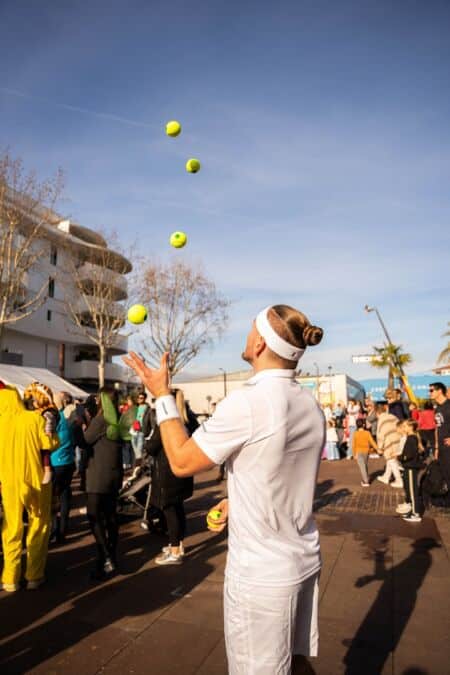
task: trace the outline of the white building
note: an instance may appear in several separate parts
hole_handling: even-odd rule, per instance
[[[218,402],[228,393],[242,387],[251,374],[250,370],[225,373],[219,375],[189,380],[183,380],[182,374],[175,380],[174,385],[182,390],[192,409],[198,414],[210,414],[214,403]],[[300,386],[310,389],[322,405],[333,404],[341,401],[346,405],[351,398],[363,400],[365,392],[361,384],[345,374],[329,374],[313,376],[297,376],[296,380]]]
[[[127,283],[126,276],[132,269],[131,263],[119,253],[109,250],[103,237],[92,230],[52,214],[50,222],[41,227],[39,242],[41,253],[39,264],[26,275],[27,290],[36,291],[45,283],[48,287],[44,303],[31,315],[14,323],[6,325],[2,339],[2,349],[0,353],[0,363],[31,367],[45,368],[87,390],[94,390],[98,385],[98,347],[86,337],[82,335],[68,316],[64,299],[67,293],[60,282],[69,266],[67,256],[75,257],[79,278],[85,277],[87,287],[95,272],[96,262],[104,266],[108,260],[107,279],[113,293],[114,302],[110,305],[110,312],[118,312],[120,303],[127,299]],[[118,335],[114,349],[108,350],[105,371],[105,382],[127,382],[127,370],[112,362],[112,357],[127,352],[127,337]]]

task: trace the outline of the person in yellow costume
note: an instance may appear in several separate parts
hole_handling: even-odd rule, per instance
[[[47,556],[51,517],[51,484],[42,484],[43,474],[41,450],[53,451],[58,447],[59,441],[56,435],[49,437],[45,432],[45,422],[39,413],[26,410],[17,390],[11,387],[0,388],[0,478],[3,506],[2,540],[4,557],[4,566],[2,576],[3,589],[10,592],[18,590],[21,576],[21,563],[23,528],[23,508],[28,512],[28,529],[26,543],[26,567],[25,576],[29,590],[37,587],[43,582]]]

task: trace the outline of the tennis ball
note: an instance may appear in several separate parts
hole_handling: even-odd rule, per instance
[[[222,512],[216,509],[211,509],[208,513],[206,518],[208,527],[213,530],[222,528],[223,524],[221,522],[219,525],[216,521],[220,519],[222,516]]]
[[[175,248],[181,248],[185,246],[187,242],[187,236],[184,232],[178,231],[173,233],[170,237],[170,245]]]
[[[173,121],[169,121],[166,125],[166,134],[171,137],[177,137],[181,132],[181,125],[178,121],[172,120]]]
[[[186,164],[186,168],[187,172],[192,173],[196,173],[200,170],[201,166],[200,162],[198,159],[192,158],[188,160]]]
[[[140,324],[144,323],[148,316],[146,308],[143,305],[137,304],[129,308],[127,317],[129,322],[135,324]]]

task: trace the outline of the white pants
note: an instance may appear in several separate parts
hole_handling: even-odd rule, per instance
[[[319,574],[317,573],[300,584],[287,587],[267,587],[227,578],[224,587],[224,613],[225,637],[229,675],[289,675],[291,671],[291,663],[293,654],[301,654],[305,656],[318,656],[318,618]]]
[[[387,460],[385,470],[383,477],[386,481],[390,480],[392,474],[393,474],[396,482],[403,483],[402,476],[400,470],[400,464],[397,459],[393,458]]]

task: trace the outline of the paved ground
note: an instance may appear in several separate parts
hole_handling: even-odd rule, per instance
[[[221,497],[225,488],[216,485],[213,472],[200,477],[198,490],[190,502],[188,555],[183,567],[159,568],[151,560],[165,541],[140,531],[137,520],[129,520],[122,528],[121,547],[122,573],[105,584],[92,584],[87,577],[95,553],[82,515],[73,517],[73,533],[65,547],[51,549],[48,567],[49,584],[34,592],[0,593],[0,671],[2,675],[17,673],[105,675],[146,674],[223,675],[227,673],[223,641],[221,596],[227,539],[204,530],[204,512]],[[449,581],[450,519],[437,509],[419,524],[408,524],[392,514],[402,493],[375,481],[368,490],[361,488],[355,462],[322,462],[316,501],[317,517],[321,533],[324,565],[321,583],[320,614],[321,645],[319,658],[311,662],[316,675],[360,674],[419,675],[448,675],[450,659]],[[370,465],[374,474],[382,467],[379,459]]]

